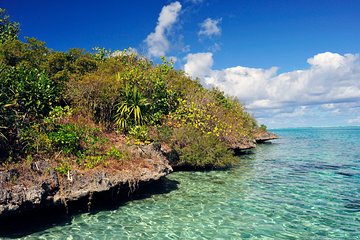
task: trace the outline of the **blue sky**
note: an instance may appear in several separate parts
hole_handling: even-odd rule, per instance
[[[360,125],[360,64],[359,60],[360,46],[360,1],[342,0],[313,1],[301,0],[296,1],[214,0],[147,1],[135,0],[131,1],[89,1],[0,0],[0,7],[6,8],[14,20],[21,23],[22,36],[33,36],[46,42],[48,47],[58,50],[66,50],[73,47],[89,49],[99,46],[114,50],[131,47],[141,54],[148,56],[156,62],[161,54],[176,60],[175,66],[186,71],[190,76],[199,77],[205,87],[217,86],[228,94],[237,96],[258,119],[260,123],[264,123],[271,127]]]

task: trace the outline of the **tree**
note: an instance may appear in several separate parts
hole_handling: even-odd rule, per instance
[[[17,39],[10,40],[10,39],[1,44],[0,53],[0,60],[6,64],[12,66],[17,66],[21,65],[28,68],[41,68],[41,64],[47,60],[47,56],[50,50],[46,48],[45,43],[34,38],[30,38],[26,37],[26,41],[25,43]]]
[[[20,28],[18,23],[10,21],[10,17],[6,14],[6,10],[1,8],[0,9],[0,45],[8,40],[12,40],[17,39]]]

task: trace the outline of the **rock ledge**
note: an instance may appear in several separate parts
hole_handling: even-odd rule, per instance
[[[142,158],[135,164],[125,169],[101,168],[84,171],[78,170],[71,170],[67,176],[60,175],[54,171],[54,167],[48,162],[44,161],[33,162],[28,166],[21,166],[6,170],[0,171],[0,219],[40,209],[62,206],[66,207],[68,202],[75,202],[84,198],[89,198],[90,203],[93,194],[109,191],[116,188],[118,192],[125,190],[131,193],[136,189],[139,184],[155,181],[169,174],[172,170],[167,160],[155,146],[151,145],[133,148]]]
[[[254,134],[255,135],[255,139],[256,143],[263,143],[267,141],[276,139],[280,138],[275,134],[270,132],[262,132]]]

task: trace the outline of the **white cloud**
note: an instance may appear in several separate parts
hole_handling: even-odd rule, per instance
[[[200,25],[200,29],[198,33],[199,37],[204,36],[208,37],[217,36],[221,35],[221,29],[220,27],[221,19],[216,19],[206,18]]]
[[[318,105],[325,111],[331,111],[334,113],[335,104],[338,108],[335,113],[341,113],[341,107],[347,108],[350,104],[360,106],[360,63],[358,55],[350,54],[341,55],[336,53],[326,52],[318,54],[306,61],[310,64],[307,69],[294,71],[278,74],[276,66],[268,69],[256,68],[252,68],[240,66],[217,70],[212,69],[213,59],[211,53],[205,53],[189,54],[184,68],[185,72],[194,77],[199,77],[205,86],[217,86],[226,93],[230,95],[237,96],[245,105],[248,109],[257,115],[263,115],[264,112],[269,111],[280,117],[302,116],[301,114],[307,114],[306,106]],[[287,108],[292,114],[284,114],[275,111]]]
[[[167,40],[167,35],[169,31],[173,25],[177,20],[182,7],[180,3],[177,1],[163,7],[159,15],[157,25],[154,32],[149,34],[145,40],[148,50],[148,55],[151,57],[155,57],[164,56],[169,49],[170,45],[168,38]]]
[[[350,124],[360,125],[360,117],[356,117],[358,118],[349,119],[348,122]]]
[[[291,112],[283,112],[278,114],[277,116],[280,117],[284,117],[288,118],[299,117],[304,116],[308,110],[307,107],[308,106],[300,106],[296,108]]]
[[[203,79],[209,77],[209,76],[212,72],[211,67],[212,69],[213,61],[213,57],[212,53],[198,53],[194,54],[188,54],[186,58],[186,63],[184,66],[184,71],[191,76],[195,78],[198,78]]]

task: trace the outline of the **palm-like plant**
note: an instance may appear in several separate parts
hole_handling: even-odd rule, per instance
[[[7,140],[6,136],[1,132],[0,133],[0,142],[5,141]],[[0,129],[4,129],[7,127],[0,126]]]
[[[115,122],[120,128],[124,130],[128,129],[129,125],[143,125],[147,120],[147,116],[146,116],[148,109],[149,104],[148,100],[144,97],[136,86],[131,86],[127,84],[123,92],[119,102],[115,106]]]

